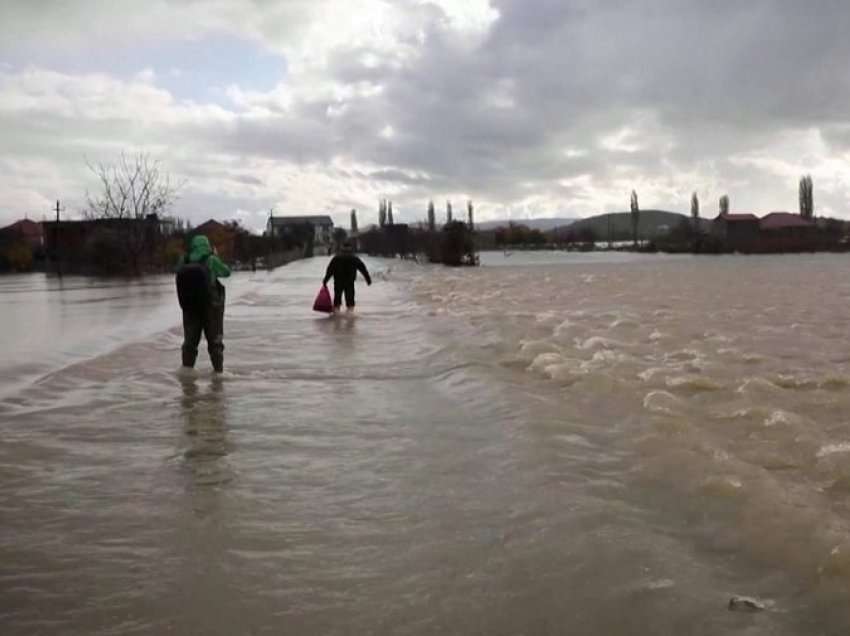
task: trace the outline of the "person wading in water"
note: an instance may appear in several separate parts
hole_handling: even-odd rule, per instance
[[[361,259],[354,254],[353,245],[347,241],[343,245],[340,253],[334,256],[329,263],[322,285],[326,285],[332,277],[334,281],[334,311],[339,311],[344,296],[347,310],[352,311],[355,306],[355,281],[358,271],[362,274],[368,286],[372,284],[370,274]]]
[[[193,368],[198,354],[198,347],[202,332],[207,342],[210,357],[214,370],[220,374],[223,370],[223,325],[225,301],[225,289],[218,279],[230,276],[230,269],[215,253],[207,237],[202,234],[192,237],[189,254],[182,256],[176,276],[178,298],[183,314],[184,341],[182,347],[182,363],[184,367]]]

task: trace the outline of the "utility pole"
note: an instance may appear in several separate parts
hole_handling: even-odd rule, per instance
[[[56,260],[57,272],[61,279],[62,273],[60,251],[59,245],[60,241],[60,201],[57,199],[55,208],[56,216],[56,222],[54,238],[55,239],[55,243],[54,247]]]

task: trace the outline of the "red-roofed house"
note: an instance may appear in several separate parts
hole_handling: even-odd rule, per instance
[[[803,218],[798,214],[786,212],[771,212],[760,219],[752,214],[720,214],[712,223],[712,233],[722,244],[725,250],[745,252],[797,252],[817,249],[819,241],[817,225],[812,220]]]
[[[230,261],[234,258],[237,230],[234,226],[226,224],[211,219],[193,229],[189,235],[195,235],[202,234],[206,236],[216,249],[219,256],[226,261]]]
[[[41,223],[35,222],[28,219],[23,219],[0,229],[0,240],[7,242],[23,242],[28,244],[33,251],[40,250],[43,245],[43,229]]]
[[[43,254],[43,233],[41,224],[30,220],[24,219],[0,229],[0,270],[25,271],[31,270],[35,260],[41,259]]]
[[[817,241],[817,226],[812,220],[806,219],[797,214],[786,212],[771,212],[760,219],[760,228],[761,234],[760,247],[761,251],[797,251],[815,248]]]
[[[721,241],[729,249],[741,251],[751,251],[758,242],[760,226],[758,217],[753,214],[745,213],[727,214],[719,214],[712,223],[712,235]]]
[[[793,228],[800,229],[804,228],[808,230],[815,228],[815,224],[810,219],[805,219],[798,214],[786,212],[771,212],[760,219],[760,226],[763,231],[788,230]]]

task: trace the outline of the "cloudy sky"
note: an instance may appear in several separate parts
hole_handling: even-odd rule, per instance
[[[421,220],[430,197],[441,210],[449,198],[458,209],[471,197],[481,219],[588,215],[627,208],[630,190],[637,189],[642,206],[687,211],[691,191],[699,192],[704,215],[715,214],[718,196],[728,192],[733,211],[797,210],[797,180],[803,172],[814,175],[816,213],[850,218],[850,5],[844,0],[690,0],[147,0],[2,0],[0,16],[0,225],[24,216],[40,219],[60,197],[70,216],[80,210],[93,181],[86,162],[112,162],[123,152],[148,152],[184,184],[174,213],[193,220],[238,218],[252,228],[262,227],[271,207],[281,214],[326,213],[347,224],[348,210],[358,208],[362,223],[375,219],[378,198],[392,198],[397,220]]]

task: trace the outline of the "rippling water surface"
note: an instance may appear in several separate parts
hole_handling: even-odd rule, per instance
[[[237,275],[228,285],[225,374],[214,378],[202,351],[196,373],[179,373],[179,318],[170,277],[135,283],[21,276],[0,278],[0,615],[3,634],[846,634],[850,628],[850,346],[850,280],[844,256],[686,258],[515,253],[486,255],[478,270],[451,270],[391,261],[370,261],[376,284],[359,286],[357,317],[326,319],[308,311],[325,261],[302,261],[270,273]],[[762,598],[769,610],[751,614],[726,610],[734,593]]]

